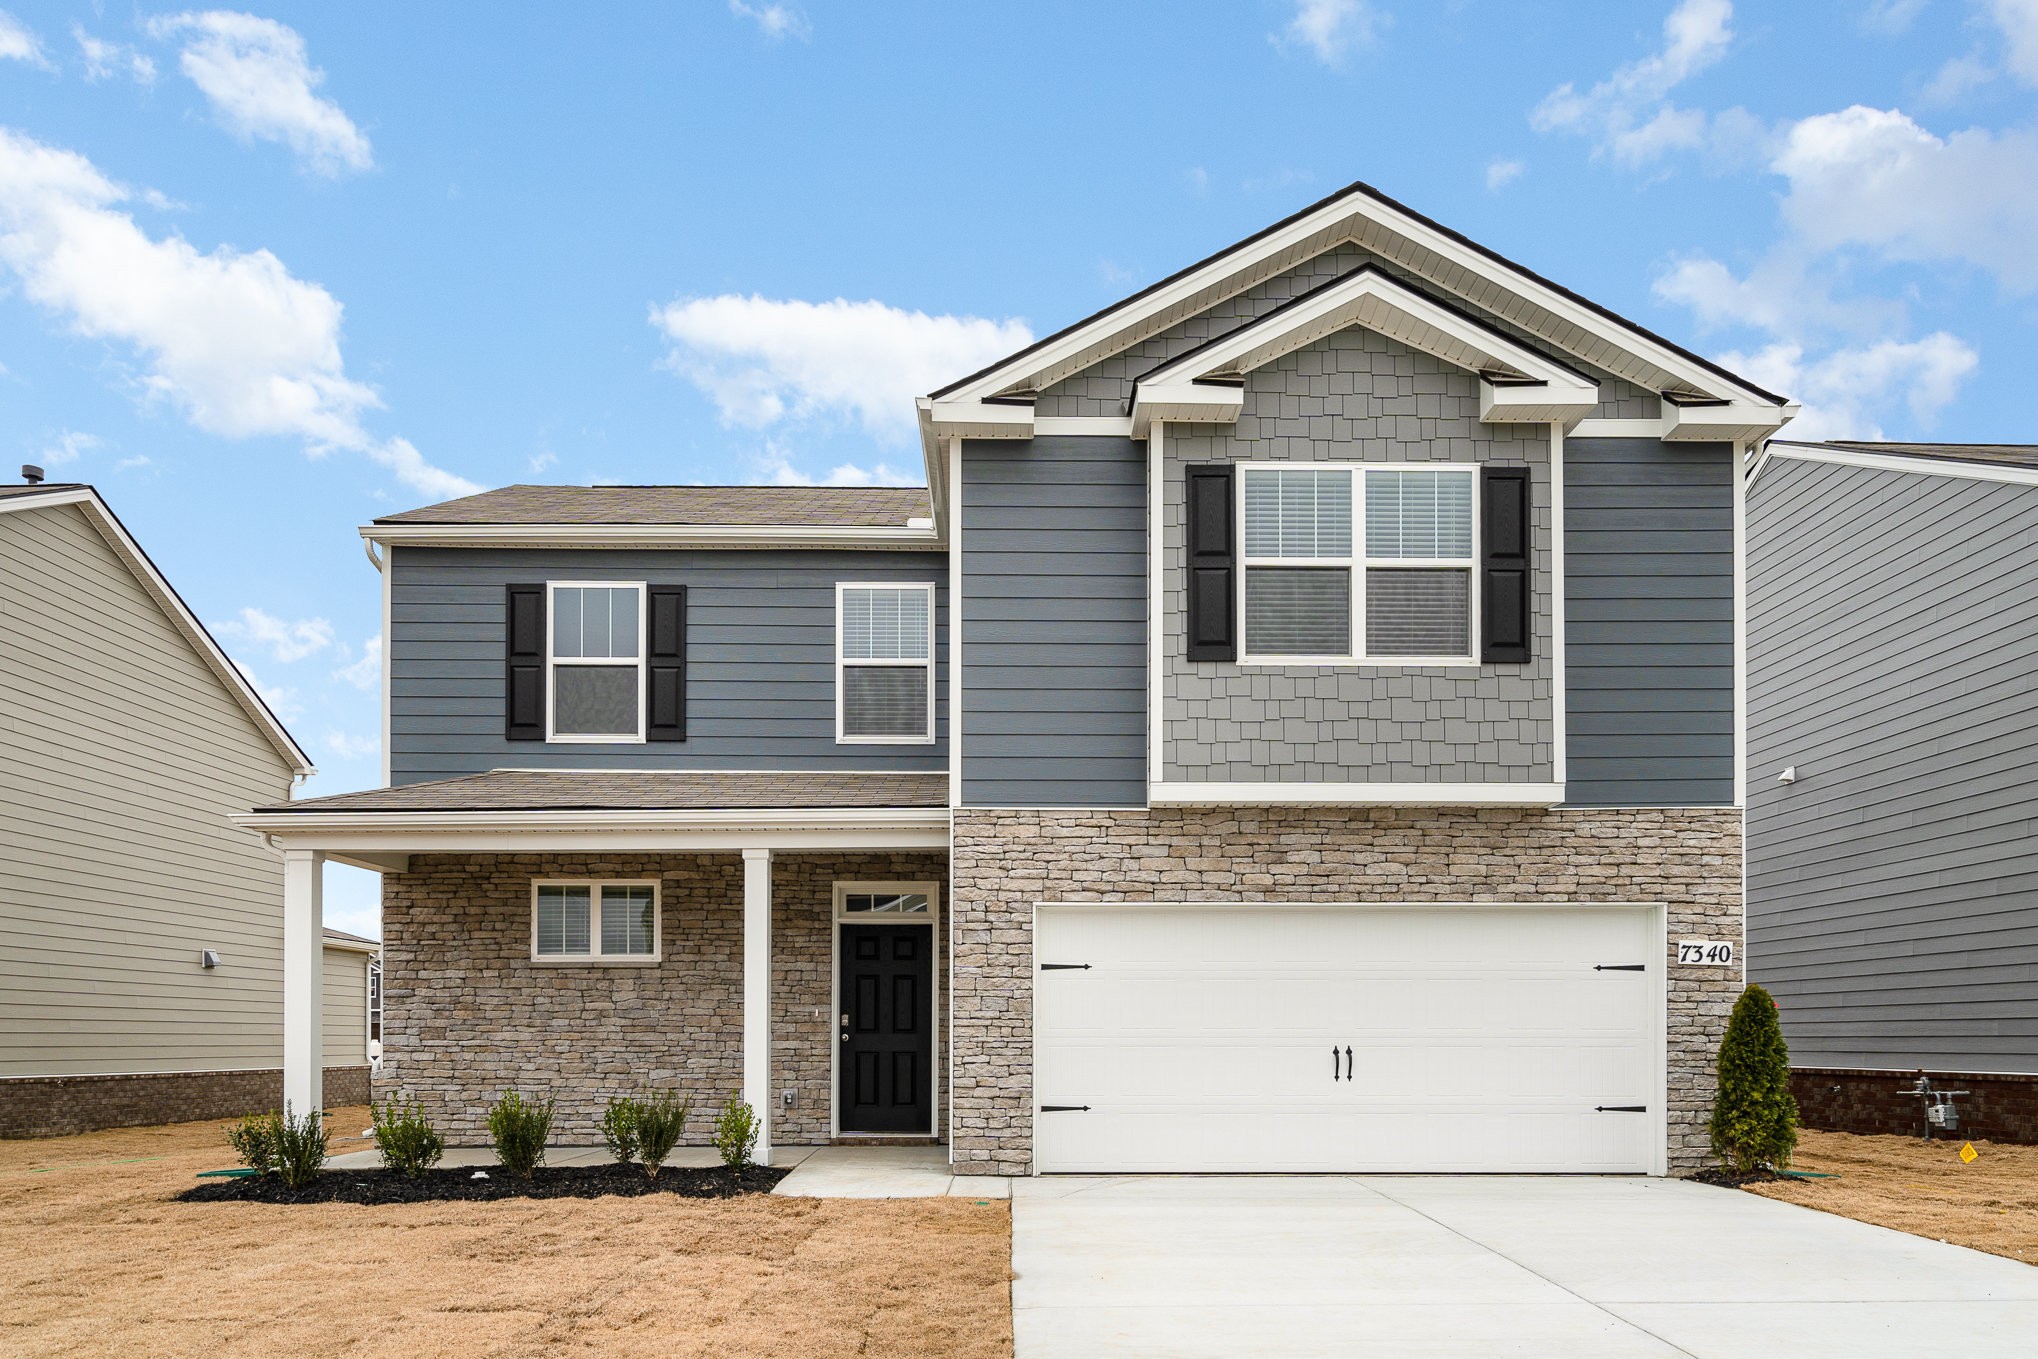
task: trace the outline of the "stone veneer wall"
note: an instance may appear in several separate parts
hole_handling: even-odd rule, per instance
[[[1428,809],[1268,807],[1129,810],[958,810],[954,817],[952,928],[954,1099],[951,1154],[958,1173],[1019,1174],[1031,1170],[1032,908],[1041,900],[1485,901],[1665,901],[1670,937],[1742,940],[1741,815],[1735,809]],[[1697,1170],[1710,1160],[1707,1134],[1717,1042],[1743,983],[1739,972],[1671,968],[1668,955],[1669,1165],[1673,1172]]]
[[[705,1144],[721,1101],[742,1084],[742,860],[740,855],[613,854],[576,855],[424,855],[412,857],[410,872],[384,876],[384,1058],[378,1090],[416,1094],[451,1141],[486,1141],[486,1108],[506,1087],[558,1100],[553,1139],[565,1143],[599,1142],[598,1120],[608,1098],[648,1084],[675,1090],[694,1103],[685,1141]],[[791,1088],[795,1103],[773,1108],[773,1139],[782,1144],[827,1140],[829,1119],[832,882],[841,880],[946,880],[944,854],[776,855],[774,865],[773,1095]],[[662,955],[657,965],[540,965],[529,958],[533,878],[656,879],[661,883]]]
[[[281,1107],[284,1076],[280,1068],[234,1071],[0,1078],[0,1138],[66,1136],[100,1129],[234,1118]],[[370,1100],[370,1067],[325,1067],[322,1088],[326,1108],[365,1104]]]

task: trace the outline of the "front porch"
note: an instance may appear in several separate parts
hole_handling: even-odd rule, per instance
[[[320,868],[326,857],[383,873],[384,989],[383,1062],[376,1093],[416,1095],[451,1144],[486,1143],[486,1108],[506,1089],[556,1101],[554,1141],[595,1146],[606,1101],[650,1086],[692,1101],[685,1142],[704,1146],[724,1099],[740,1093],[763,1125],[756,1159],[769,1164],[777,1149],[850,1140],[946,1141],[947,829],[945,781],[937,775],[501,772],[264,808],[240,820],[266,832],[286,857],[285,1097],[295,1109],[319,1108]]]

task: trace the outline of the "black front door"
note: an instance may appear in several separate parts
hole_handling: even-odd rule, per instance
[[[926,926],[845,924],[840,927],[840,1013],[838,1017],[838,1126],[843,1133],[929,1133],[931,1129],[931,928]]]

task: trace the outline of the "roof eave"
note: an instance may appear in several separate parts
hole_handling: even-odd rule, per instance
[[[394,524],[377,522],[359,528],[362,539],[386,546],[466,547],[701,548],[761,549],[790,547],[913,550],[939,550],[946,546],[938,526],[663,525],[619,524]]]

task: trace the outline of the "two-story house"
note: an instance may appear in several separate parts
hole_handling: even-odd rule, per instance
[[[958,1171],[1570,1170],[1662,1173],[1702,1163],[1715,1044],[1741,980],[1738,965],[1677,961],[1679,942],[1740,943],[1740,454],[1794,412],[1779,398],[1357,185],[919,401],[928,490],[516,486],[382,519],[363,529],[382,572],[387,626],[388,788],[266,807],[244,818],[286,847],[297,966],[312,967],[320,855],[385,873],[385,1081],[423,1096],[463,1136],[505,1085],[557,1097],[563,1136],[586,1139],[605,1098],[646,1080],[692,1092],[702,1132],[712,1104],[740,1089],[781,1144],[878,1135],[944,1140]],[[317,1103],[316,1063],[291,1066],[296,1100]]]

